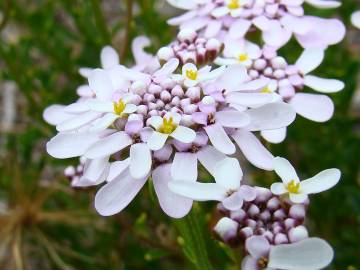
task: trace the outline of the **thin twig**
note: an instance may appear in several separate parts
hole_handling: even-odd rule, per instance
[[[128,49],[129,40],[131,32],[131,29],[133,17],[133,0],[126,0],[126,24],[124,40],[122,50],[120,54],[120,58],[122,61],[125,57],[127,53]]]

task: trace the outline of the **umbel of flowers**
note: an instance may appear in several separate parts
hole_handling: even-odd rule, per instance
[[[340,5],[335,1],[311,0],[304,1],[244,0],[168,0],[173,6],[187,10],[185,14],[169,20],[169,24],[180,25],[180,30],[175,40],[159,50],[155,56],[145,52],[144,48],[151,44],[147,37],[138,37],[133,42],[132,47],[135,63],[131,68],[121,65],[116,51],[108,45],[101,52],[101,68],[81,68],[80,73],[88,82],[77,89],[78,99],[70,105],[52,105],[45,110],[44,117],[47,122],[55,126],[58,132],[47,144],[47,151],[53,157],[62,159],[80,157],[81,163],[76,167],[69,167],[64,171],[74,187],[101,186],[95,197],[95,208],[101,215],[108,216],[121,212],[140,191],[147,181],[152,181],[161,208],[170,217],[181,218],[188,214],[194,201],[219,201],[219,211],[224,215],[214,229],[220,239],[231,246],[243,244],[247,255],[243,261],[243,269],[321,269],[331,262],[334,253],[325,240],[310,238],[304,222],[309,201],[308,195],[324,191],[334,186],[340,180],[340,172],[336,169],[326,170],[309,179],[301,181],[288,161],[272,155],[258,139],[257,133],[270,142],[279,143],[285,139],[287,127],[295,120],[297,114],[317,122],[324,122],[330,119],[334,111],[333,101],[325,94],[343,90],[344,85],[341,81],[317,77],[309,74],[322,63],[326,47],[341,41],[345,32],[343,24],[335,19],[325,19],[304,15],[304,3],[320,8],[333,8]],[[250,163],[262,170],[276,171],[283,182],[273,184],[270,189],[242,184],[243,173],[237,158],[241,152]],[[286,44],[293,35],[304,49],[294,65],[279,55],[277,50]],[[215,183],[206,183],[198,179],[199,163],[214,177]],[[246,40],[247,33],[261,30],[262,38],[261,46]],[[323,94],[306,93],[307,87]]]

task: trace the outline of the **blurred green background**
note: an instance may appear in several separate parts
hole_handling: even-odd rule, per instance
[[[144,189],[131,205],[119,215],[108,218],[97,216],[92,203],[96,189],[73,190],[63,175],[63,170],[67,165],[76,164],[77,160],[56,160],[47,155],[44,146],[47,141],[56,131],[42,120],[42,111],[49,105],[55,103],[69,103],[76,99],[76,88],[85,81],[77,72],[80,66],[99,67],[99,53],[103,45],[112,44],[120,53],[122,63],[132,64],[130,49],[131,40],[138,35],[148,35],[154,44],[149,51],[154,52],[162,45],[166,45],[176,34],[176,29],[168,26],[166,20],[178,12],[164,1],[140,0],[0,0],[0,131],[0,270],[35,269],[88,269],[195,269],[184,254],[190,257],[186,239],[179,236],[177,223],[162,213],[151,189]],[[282,145],[269,146],[274,154],[287,157],[305,178],[327,168],[338,167],[343,171],[342,181],[336,188],[312,198],[308,223],[311,235],[326,238],[336,250],[336,258],[330,269],[360,270],[360,92],[357,88],[359,79],[360,55],[360,33],[349,25],[350,14],[360,7],[358,0],[345,0],[341,8],[335,11],[319,11],[309,8],[307,13],[325,16],[338,16],[348,25],[349,31],[344,42],[327,50],[325,63],[315,72],[319,75],[337,78],[346,81],[346,88],[343,92],[331,95],[337,107],[333,120],[323,124],[314,123],[298,117],[296,123],[289,128],[289,136]],[[217,218],[213,203],[195,205],[193,213],[201,223],[195,232],[204,234],[206,241],[206,249],[215,269],[239,269],[240,250],[231,250],[216,241],[211,234],[211,228]],[[275,179],[274,173],[266,173],[246,165],[247,176],[267,186]],[[280,51],[290,62],[295,61],[302,50],[293,42]]]

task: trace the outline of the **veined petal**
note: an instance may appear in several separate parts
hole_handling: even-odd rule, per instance
[[[344,89],[345,85],[342,81],[334,79],[327,79],[318,77],[316,76],[308,75],[304,77],[304,84],[312,89],[313,89],[319,92],[326,93],[333,93],[338,92]]]
[[[197,163],[197,155],[192,153],[182,152],[176,152],[173,161],[171,168],[171,175],[172,179],[177,180],[183,180],[196,181],[198,176]]]
[[[307,74],[316,69],[322,62],[324,58],[324,50],[320,48],[308,48],[310,49],[305,49],[295,64],[302,73],[303,74]]]
[[[336,169],[328,169],[319,173],[313,177],[303,181],[301,181],[301,192],[308,194],[312,194],[321,192],[329,189],[336,185],[339,181],[341,176],[341,174],[340,170]]]
[[[215,148],[212,146],[209,145],[202,147],[198,153],[197,152],[197,156],[201,164],[213,175],[214,175],[214,169],[216,164],[227,157],[226,155]]]
[[[130,158],[126,158],[128,159],[113,162],[110,164],[110,168],[108,176],[106,180],[108,182],[112,181],[114,179],[124,172],[130,165]]]
[[[59,133],[48,142],[46,146],[48,153],[52,156],[56,158],[62,159],[75,157],[83,155],[91,146],[99,140],[99,133]]]
[[[321,239],[317,238],[310,238],[301,241],[297,243],[280,245],[271,247],[269,258],[269,262],[268,267],[276,269],[291,269],[295,270],[302,269],[307,269],[311,270],[322,269],[329,265],[333,258],[334,254],[332,249],[328,243]]]
[[[147,144],[145,143],[136,143],[138,144],[133,144],[130,148],[130,173],[132,177],[136,179],[140,179],[144,177],[149,174],[151,167],[152,163],[152,159],[150,150]]]
[[[226,189],[220,185],[215,183],[203,183],[177,180],[175,181],[171,181],[168,185],[170,190],[175,193],[185,197],[190,198],[197,201],[222,201],[226,196]]]
[[[289,161],[284,158],[280,157],[276,157],[273,161],[275,171],[282,180],[285,185],[292,181],[293,180],[297,182],[299,182],[300,181],[294,168],[290,163]]]
[[[313,121],[320,122],[325,122],[329,120],[332,116],[334,112],[334,105],[332,101],[328,96],[324,95],[311,94],[303,93],[297,93],[290,101],[289,103],[295,110],[298,114],[304,117]]]
[[[190,128],[182,126],[178,126],[170,135],[172,137],[176,139],[181,142],[186,143],[190,143],[194,141],[196,137],[196,134],[194,130]]]
[[[101,64],[104,69],[109,69],[119,64],[119,56],[114,48],[110,46],[105,46],[101,51],[100,57],[101,61]]]
[[[109,171],[110,165],[108,161],[110,157],[105,157],[103,158],[90,160],[90,159],[86,160],[84,168],[84,172],[82,177],[81,177],[79,182],[75,185],[79,187],[82,186],[88,186],[97,185],[103,182],[106,178]]]
[[[110,126],[119,116],[115,114],[111,113],[107,113],[102,117],[97,119],[92,123],[90,129],[89,127],[89,131],[100,131],[104,130]]]
[[[239,187],[243,176],[243,172],[242,171],[239,163],[237,159],[233,158],[226,158],[221,161],[217,163],[214,169],[214,176],[216,183],[222,186],[227,190],[238,190]]]
[[[110,216],[116,214],[120,212],[131,202],[141,189],[144,185],[146,183],[147,177],[140,179],[133,179],[130,175],[129,171],[127,169],[125,172],[114,179],[110,182],[103,186],[97,193],[95,197],[95,207],[99,214],[103,216]]]
[[[101,115],[100,113],[96,112],[89,111],[82,114],[78,114],[71,118],[61,123],[56,126],[57,131],[62,132],[71,131],[81,127],[91,122],[97,118]]]
[[[209,139],[215,148],[221,152],[228,155],[234,154],[236,150],[235,146],[230,139],[225,131],[221,126],[217,124],[213,124],[208,126],[204,128],[209,138]]]
[[[193,200],[182,196],[175,193],[169,189],[168,184],[171,182],[178,182],[176,181],[172,181],[171,174],[171,164],[159,165],[154,171],[152,175],[154,187],[161,207],[164,212],[171,217],[176,218],[181,218],[188,214],[191,209]]]
[[[160,150],[165,144],[168,137],[168,134],[165,134],[155,131],[154,130],[148,139],[147,143],[149,148],[154,151]]]
[[[152,116],[150,119],[150,125],[156,129],[160,128],[163,122],[163,118],[159,116]]]
[[[132,139],[124,132],[120,131],[112,134],[104,138],[103,138],[97,142],[88,149],[85,154],[86,157],[91,159],[104,157],[115,153],[123,149],[132,144]]]
[[[243,129],[239,130],[234,134],[232,136],[244,155],[250,163],[259,168],[266,170],[273,170],[273,156],[261,143],[255,135],[248,131]]]
[[[236,111],[220,111],[216,113],[216,120],[220,125],[225,127],[240,128],[246,126],[250,123],[250,117],[248,114]]]

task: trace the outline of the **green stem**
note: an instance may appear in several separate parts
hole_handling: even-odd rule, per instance
[[[188,258],[195,266],[197,270],[214,270],[209,259],[206,247],[205,239],[203,231],[204,229],[200,224],[199,220],[196,216],[198,216],[198,213],[195,215],[194,210],[184,218],[179,220],[175,220],[175,224],[181,236],[179,240],[180,244],[183,246],[183,250],[185,254]]]
[[[106,22],[104,17],[102,11],[101,12],[100,0],[91,0],[92,5],[95,18],[95,22],[99,30],[102,37],[104,43],[107,44],[111,44],[111,36],[106,26]]]

